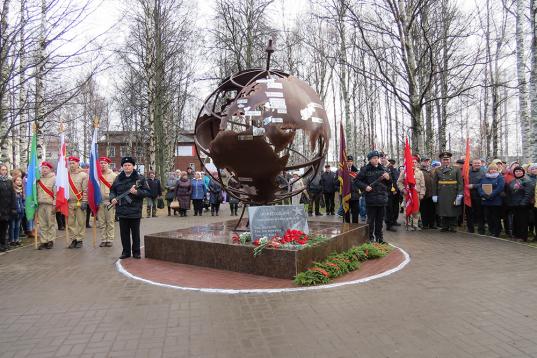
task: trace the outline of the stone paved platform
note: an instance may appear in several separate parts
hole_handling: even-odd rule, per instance
[[[64,249],[62,240],[53,250],[37,251],[28,247],[0,256],[0,357],[327,357],[537,357],[537,249],[524,245],[464,234],[447,234],[436,232],[405,233],[401,231],[385,237],[411,254],[413,260],[405,269],[390,276],[363,284],[326,290],[258,295],[226,295],[181,291],[153,286],[129,279],[118,273],[114,265],[121,247],[93,249],[89,244],[79,250]],[[222,216],[196,218],[162,217],[143,220],[142,231],[147,233],[223,220]]]

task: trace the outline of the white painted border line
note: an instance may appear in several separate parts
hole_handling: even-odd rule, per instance
[[[349,285],[360,284],[390,275],[402,269],[411,261],[410,256],[406,251],[392,244],[389,245],[399,250],[404,256],[404,260],[396,267],[381,273],[367,277],[351,281],[341,282],[331,284],[315,286],[291,288],[271,289],[228,289],[206,288],[196,288],[179,286],[157,282],[136,276],[126,270],[121,263],[121,260],[117,260],[116,267],[119,272],[129,278],[160,287],[170,288],[178,290],[191,291],[195,291],[207,293],[234,294],[251,294],[274,293],[291,292],[315,290],[334,288]]]

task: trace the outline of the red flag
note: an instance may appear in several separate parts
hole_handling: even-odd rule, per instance
[[[411,150],[409,145],[408,138],[406,138],[404,153],[404,167],[405,175],[404,184],[406,192],[405,203],[406,201],[406,207],[405,214],[407,217],[414,213],[419,212],[419,197],[415,187],[416,182],[415,177],[413,165],[413,160]]]
[[[339,161],[338,178],[340,182],[340,192],[342,196],[342,203],[345,214],[350,210],[351,187],[351,182],[350,171],[346,164],[347,159],[345,138],[344,131],[342,123],[340,123],[340,136]]]
[[[471,139],[467,138],[466,145],[466,150],[465,159],[462,171],[462,175],[464,184],[464,204],[469,207],[471,207],[471,198],[470,189],[466,186],[470,183],[469,181],[470,159],[470,140]]]

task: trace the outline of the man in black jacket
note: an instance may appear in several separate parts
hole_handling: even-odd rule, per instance
[[[384,243],[382,230],[385,213],[385,209],[388,202],[388,187],[392,185],[389,173],[386,170],[379,162],[380,154],[377,150],[372,150],[367,157],[370,163],[362,167],[355,180],[352,186],[356,186],[364,192],[365,202],[366,200],[367,217],[369,228],[369,240],[372,242]]]
[[[381,156],[380,161],[381,164],[386,170],[390,175],[391,185],[387,186],[387,192],[388,202],[386,208],[385,218],[386,228],[387,231],[396,231],[394,226],[399,226],[397,219],[399,215],[400,198],[399,191],[396,184],[399,177],[399,171],[395,167],[395,160],[391,159],[389,161],[384,153],[380,153]]]
[[[160,180],[156,178],[155,174],[152,170],[148,172],[149,178],[147,179],[147,183],[150,189],[151,196],[147,198],[147,217],[156,217],[157,209],[157,201],[162,195],[162,189],[161,185]]]
[[[321,179],[319,175],[314,176],[308,184],[307,189],[309,195],[308,214],[310,216],[313,214],[313,210],[315,206],[315,216],[321,216],[320,209],[320,201],[322,194],[322,187],[320,181]]]
[[[467,221],[468,232],[473,233],[475,224],[477,224],[478,234],[485,235],[484,222],[484,216],[481,197],[478,192],[478,188],[481,179],[484,175],[484,173],[481,169],[481,159],[474,159],[472,162],[471,169],[469,172],[469,183],[463,183],[470,189],[471,207],[465,206],[466,217]]]
[[[332,172],[329,164],[325,164],[325,171],[322,173],[320,183],[322,187],[326,208],[326,215],[335,215],[334,201],[335,197],[335,192],[339,190],[339,182],[336,173]]]
[[[135,160],[131,157],[124,157],[121,161],[123,170],[115,179],[110,190],[110,203],[116,206],[116,214],[119,219],[120,233],[123,250],[120,259],[124,259],[130,257],[132,252],[132,256],[137,259],[141,259],[140,240],[140,220],[142,215],[143,197],[150,197],[151,193],[145,178],[134,170]],[[118,200],[117,197],[126,192],[130,192],[127,196]],[[131,245],[131,233],[132,235],[132,248]]]

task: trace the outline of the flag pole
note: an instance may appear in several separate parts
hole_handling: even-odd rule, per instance
[[[39,226],[38,214],[36,211],[34,218],[34,229],[35,233],[34,238],[34,246],[36,250],[38,247]]]
[[[92,230],[93,238],[93,248],[96,248],[97,235],[96,228],[96,222],[97,220],[96,215],[99,208],[97,206],[95,214],[94,212],[93,215],[93,226]],[[100,117],[96,116],[94,118],[94,132],[99,126],[99,118]],[[101,189],[97,188],[95,189],[99,189],[99,190]]]
[[[65,219],[65,240],[67,246],[69,243],[69,216],[66,216]]]
[[[69,215],[64,215],[65,221],[65,242],[67,246],[69,243]],[[65,130],[63,122],[63,121],[60,117],[60,134],[62,134]],[[63,149],[64,148],[60,148],[60,153]],[[58,164],[59,165],[60,165],[59,161]],[[63,215],[63,213],[59,212]]]

